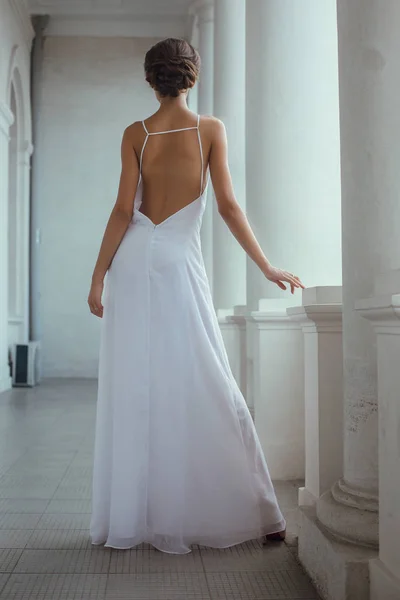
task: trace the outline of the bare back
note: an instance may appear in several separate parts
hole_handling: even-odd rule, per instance
[[[200,197],[205,189],[207,167],[211,144],[208,140],[208,136],[203,134],[202,129],[203,118],[197,117],[192,113],[188,112],[176,119],[160,119],[155,115],[141,124],[142,133],[137,132],[136,139],[141,138],[135,146],[135,150],[138,156],[141,175],[143,182],[143,199],[140,209],[156,226]]]

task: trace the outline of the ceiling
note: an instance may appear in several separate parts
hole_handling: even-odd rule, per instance
[[[51,16],[64,17],[75,17],[79,16],[90,17],[120,17],[125,16],[136,17],[150,16],[159,17],[164,16],[170,18],[176,16],[181,17],[188,14],[189,8],[193,3],[193,0],[28,0],[28,4],[31,14],[47,14]]]
[[[194,0],[25,0],[28,6],[29,12],[33,15],[49,15],[50,19],[46,31],[47,35],[99,36],[148,37],[186,37],[191,40],[194,18],[190,9],[194,4]]]

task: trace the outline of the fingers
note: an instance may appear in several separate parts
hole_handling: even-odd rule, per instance
[[[296,276],[288,272],[284,272],[285,278],[284,280],[291,284],[292,293],[294,293],[294,288],[298,288],[305,289],[305,287],[302,283],[300,279]]]
[[[291,292],[293,294],[297,288],[305,289],[305,287],[302,283],[298,276],[296,276],[293,274],[285,271],[281,271],[282,275],[280,279],[275,281],[275,282],[281,289],[285,290],[287,289],[283,282],[284,281],[289,283]]]
[[[94,303],[92,302],[88,302],[89,308],[91,313],[100,318],[102,318],[103,314],[103,307],[102,305],[98,306]]]

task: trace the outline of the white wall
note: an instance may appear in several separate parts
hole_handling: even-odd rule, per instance
[[[90,314],[86,302],[92,272],[105,226],[116,197],[120,167],[120,142],[124,128],[132,122],[144,118],[157,108],[157,103],[143,76],[143,63],[146,50],[157,40],[145,38],[48,37],[45,43],[39,141],[41,156],[39,168],[41,191],[39,200],[42,226],[40,259],[42,344],[43,352],[43,376],[62,376],[97,377],[100,320]]]
[[[0,0],[0,392],[11,387],[8,363],[8,344],[13,341],[26,342],[28,334],[28,251],[29,198],[29,158],[31,151],[31,117],[29,97],[29,82],[30,49],[33,33],[28,14],[23,0]],[[9,170],[10,134],[12,134],[12,143],[13,161]],[[11,91],[13,87],[16,101],[11,105]],[[8,229],[10,212],[12,228],[11,237]],[[9,279],[13,287],[9,298]],[[12,265],[9,265],[9,251]],[[9,212],[9,203],[13,210]],[[15,125],[9,130],[15,120]]]

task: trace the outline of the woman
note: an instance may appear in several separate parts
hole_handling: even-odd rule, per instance
[[[244,249],[268,279],[283,289],[303,287],[298,277],[272,266],[263,254],[234,195],[227,160],[227,146],[224,125],[213,117],[197,117],[187,107],[187,93],[199,77],[200,59],[193,47],[183,40],[167,39],[151,48],[145,58],[145,74],[160,103],[159,111],[143,122],[136,122],[125,130],[122,142],[122,170],[117,200],[107,226],[94,272],[88,302],[92,314],[103,318],[100,357],[93,488],[93,511],[90,530],[93,543],[124,549],[146,542],[167,553],[189,553],[193,543],[223,548],[262,536],[284,539],[285,526],[250,413],[231,372],[213,306],[200,247],[200,228],[205,205],[209,169],[220,215]],[[107,272],[107,283],[102,304],[103,282]]]

